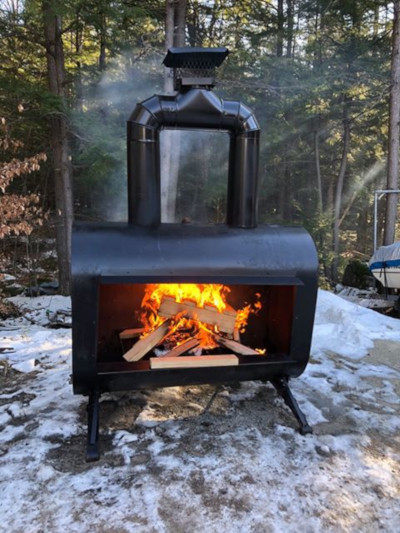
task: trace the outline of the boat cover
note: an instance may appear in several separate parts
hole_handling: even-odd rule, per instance
[[[386,268],[400,268],[400,242],[397,242],[391,245],[380,247],[373,255],[370,260],[368,264],[371,271]]]

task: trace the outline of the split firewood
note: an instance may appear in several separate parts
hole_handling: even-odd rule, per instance
[[[260,355],[257,351],[243,344],[233,340],[228,339],[220,335],[214,334],[214,338],[219,344],[240,355]]]
[[[161,342],[167,333],[171,321],[168,319],[166,321],[144,338],[140,339],[133,345],[131,349],[124,354],[124,359],[129,362],[132,362],[140,360],[143,357],[151,350]]]
[[[236,332],[238,331],[236,326],[232,332],[225,332],[226,336],[230,339],[239,340],[240,342],[240,339],[235,339]],[[238,313],[228,304],[226,304],[226,307],[225,312],[226,312]]]
[[[207,367],[230,366],[237,366],[239,363],[238,357],[232,354],[226,355],[192,356],[172,357],[150,358],[150,368],[153,369],[176,368],[190,368]]]
[[[139,336],[143,333],[144,329],[145,328],[135,328],[133,329],[126,329],[119,333],[119,338],[122,340],[132,339],[135,338]]]
[[[175,347],[163,356],[166,357],[177,357],[187,352],[192,349],[198,347],[201,341],[197,338],[192,338]]]
[[[195,303],[188,300],[178,303],[174,298],[168,297],[163,297],[158,313],[161,316],[170,318],[182,312],[186,317],[200,321],[213,326],[217,326],[219,330],[226,333],[233,334],[237,313],[233,310],[226,310],[220,313],[217,308],[210,306],[205,306],[205,308],[196,307]]]
[[[235,327],[233,333],[233,340],[237,342],[240,342],[240,335],[239,328]]]

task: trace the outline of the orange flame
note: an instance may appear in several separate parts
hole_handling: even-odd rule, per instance
[[[220,313],[232,309],[226,301],[230,288],[221,284],[148,284],[145,288],[145,293],[141,303],[142,309],[140,318],[144,328],[142,338],[161,325],[166,319],[158,315],[158,311],[164,296],[171,296],[179,303],[188,300],[194,302],[197,308],[203,308],[207,305],[215,307]],[[211,349],[218,346],[212,333],[218,332],[218,328],[214,325],[214,331],[210,325],[198,320],[195,316],[189,318],[180,313],[173,318],[168,334],[168,340],[172,346],[177,346],[191,338],[196,338],[200,341],[198,348]],[[237,311],[235,326],[242,333],[246,330],[249,314],[258,312],[261,307],[260,294],[256,294],[258,301],[254,304],[250,304]]]

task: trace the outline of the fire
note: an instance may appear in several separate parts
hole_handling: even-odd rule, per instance
[[[172,297],[177,303],[194,302],[194,314],[190,317],[186,316],[184,312],[178,314],[173,317],[168,334],[168,342],[173,346],[178,346],[189,339],[196,338],[199,342],[198,349],[211,349],[218,346],[214,335],[219,333],[218,327],[199,320],[196,315],[196,309],[216,309],[218,313],[231,312],[236,313],[235,329],[241,333],[245,331],[250,313],[256,313],[261,309],[260,294],[256,294],[257,300],[254,304],[250,304],[236,311],[232,309],[226,300],[231,288],[221,284],[150,284],[146,285],[144,295],[141,306],[142,310],[140,318],[144,328],[142,337],[146,337],[151,332],[165,322],[166,318],[158,313],[164,297]]]
[[[219,284],[147,284],[145,290],[145,295],[142,302],[142,307],[149,309],[154,312],[157,313],[159,307],[164,296],[173,296],[178,303],[184,300],[189,300],[195,302],[197,307],[204,308],[205,305],[212,305],[217,308],[220,312],[224,311],[227,307],[225,300],[226,296],[230,291],[229,287]]]

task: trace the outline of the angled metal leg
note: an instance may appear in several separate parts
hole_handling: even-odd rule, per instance
[[[277,391],[280,396],[282,397],[286,404],[291,410],[298,421],[300,426],[298,431],[303,435],[312,433],[312,428],[308,423],[306,418],[304,414],[301,410],[289,387],[288,378],[280,378],[278,379],[271,380],[271,382]]]
[[[100,456],[98,447],[99,425],[99,402],[100,394],[98,391],[94,391],[89,394],[89,399],[87,408],[88,416],[88,433],[86,455],[86,462],[93,462],[99,460]]]

